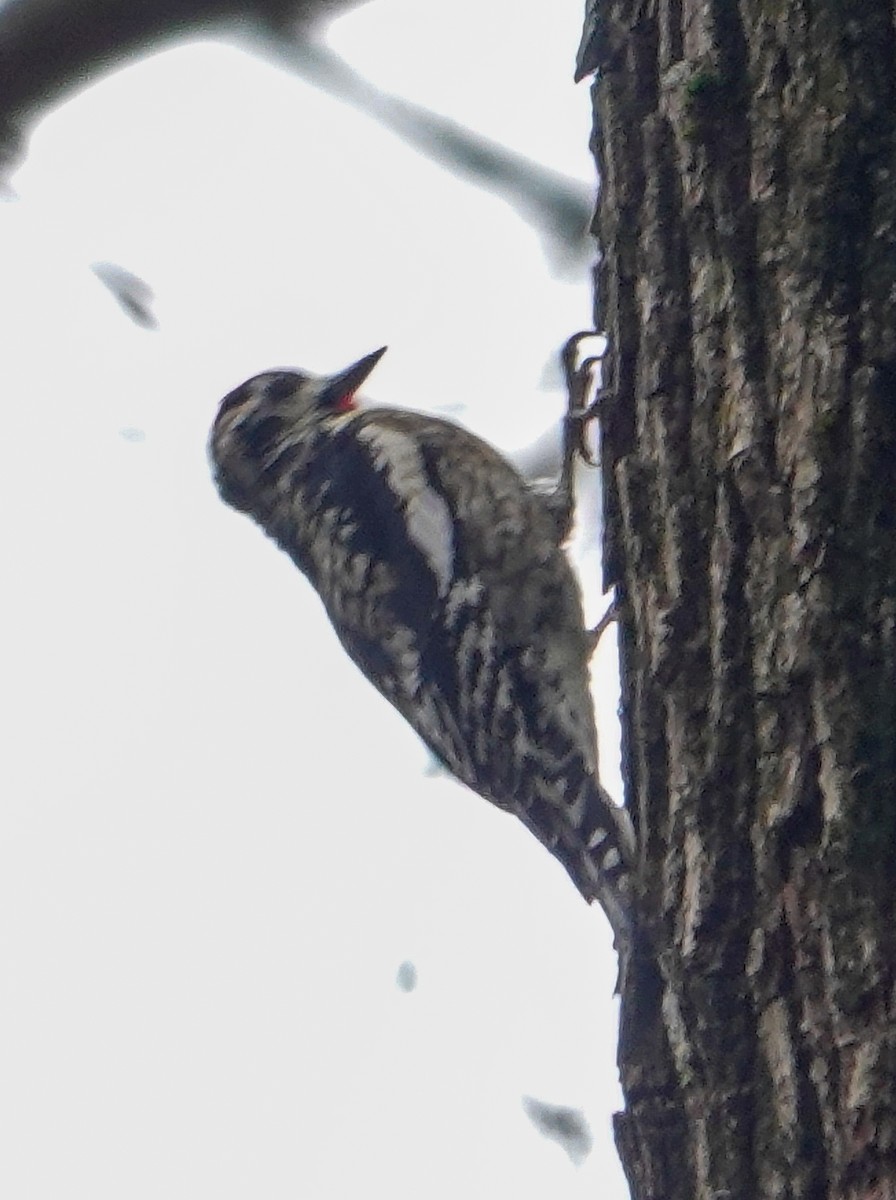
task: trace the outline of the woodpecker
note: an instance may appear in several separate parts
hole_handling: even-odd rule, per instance
[[[599,783],[596,731],[588,675],[589,644],[577,582],[560,544],[557,515],[492,446],[448,420],[412,411],[359,405],[356,394],[386,350],[384,346],[335,375],[321,376],[286,370],[264,372],[244,382],[222,400],[210,437],[209,453],[216,485],[224,502],[252,517],[314,585],[343,647],[369,680],[398,710],[447,769],[479,795],[517,816],[563,865],[585,899],[600,901],[619,940],[628,936],[634,838],[628,814],[614,804]]]

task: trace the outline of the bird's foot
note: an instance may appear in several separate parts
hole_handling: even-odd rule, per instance
[[[607,609],[594,627],[586,631],[589,647],[589,656],[594,654],[601,638],[611,624],[618,620],[619,612],[619,605],[615,597],[610,603]]]
[[[589,403],[588,398],[592,385],[593,365],[601,360],[603,353],[586,357],[579,362],[579,347],[584,341],[602,336],[592,331],[581,331],[569,337],[561,352],[561,360],[567,389],[567,406],[563,427],[563,448],[561,474],[557,487],[550,500],[550,505],[555,514],[561,541],[566,539],[571,531],[574,515],[574,472],[576,460],[580,459],[590,465],[597,464],[587,442],[587,427],[600,410],[600,395]]]

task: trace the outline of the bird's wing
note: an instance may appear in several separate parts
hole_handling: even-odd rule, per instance
[[[352,497],[351,508],[341,510],[336,524],[317,538],[316,561],[304,566],[326,601],[329,615],[343,645],[360,668],[417,731],[436,755],[464,782],[502,807],[518,807],[536,774],[560,782],[593,769],[595,739],[582,650],[573,648],[570,665],[555,646],[584,637],[579,609],[563,614],[562,629],[551,629],[551,617],[531,606],[530,595],[552,595],[544,576],[570,570],[556,547],[541,543],[524,524],[543,516],[537,508],[511,521],[501,514],[503,490],[519,504],[520,484],[509,465],[487,447],[483,472],[463,489],[467,504],[479,498],[488,510],[482,514],[462,513],[445,474],[446,448],[439,438],[450,437],[454,454],[446,456],[460,469],[474,469],[484,443],[454,426],[414,414],[373,411],[344,420],[333,432],[330,453],[309,463],[306,489]],[[332,513],[332,506],[315,502],[307,507]]]

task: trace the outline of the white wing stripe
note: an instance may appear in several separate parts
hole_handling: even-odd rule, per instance
[[[358,430],[358,439],[369,446],[375,468],[385,473],[388,483],[404,507],[409,538],[422,553],[435,577],[440,598],[446,596],[454,577],[454,534],[452,517],[445,499],[426,482],[425,468],[417,444],[414,439],[398,431],[367,426]]]

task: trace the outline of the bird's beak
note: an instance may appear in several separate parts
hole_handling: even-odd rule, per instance
[[[353,396],[368,377],[388,348],[384,346],[362,358],[341,372],[324,379],[321,397],[324,403],[340,411],[353,407]]]

